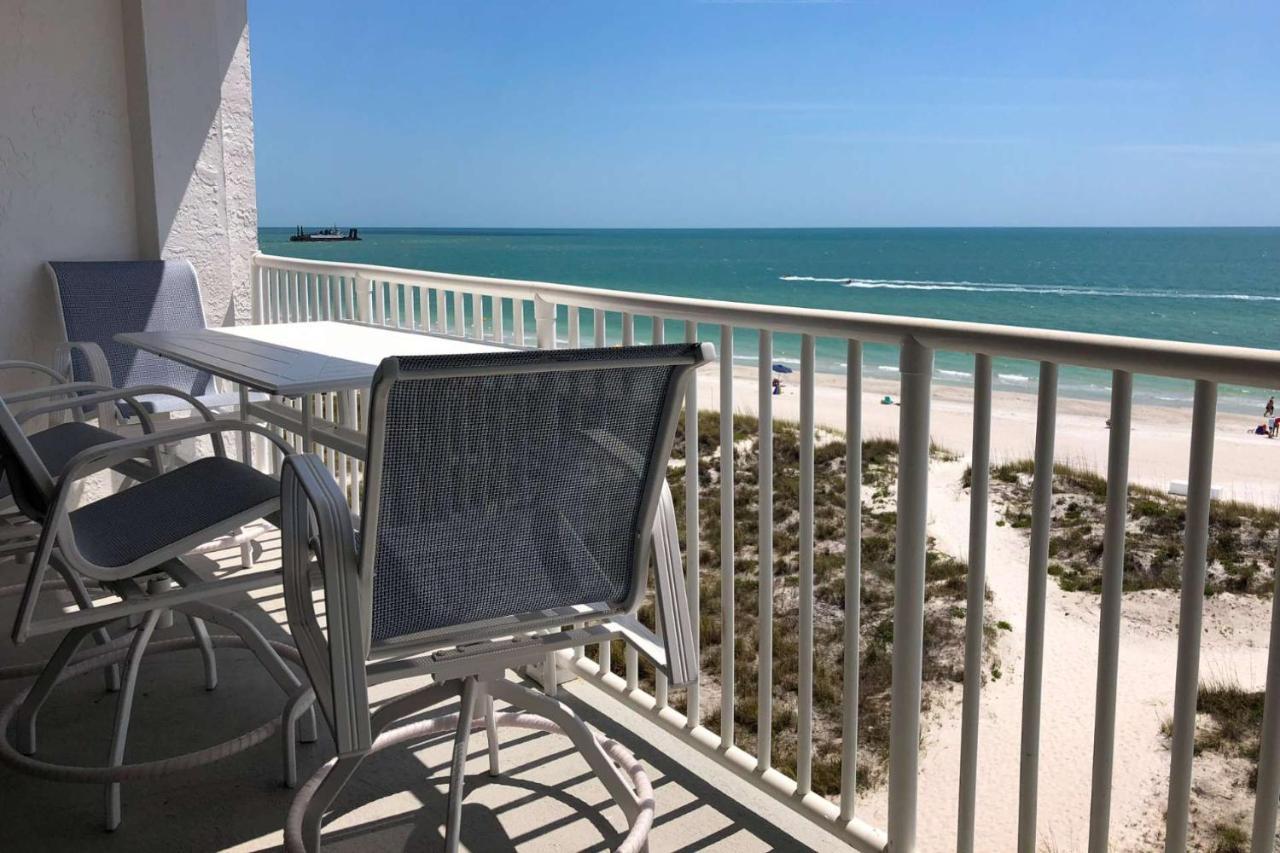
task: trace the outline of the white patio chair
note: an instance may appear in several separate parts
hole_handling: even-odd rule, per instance
[[[218,392],[209,373],[115,342],[115,335],[126,332],[204,330],[206,325],[198,276],[187,261],[163,260],[158,261],[57,261],[46,264],[53,285],[66,343],[59,347],[55,367],[75,381],[118,387],[157,385],[178,389],[199,399],[203,405],[213,410],[239,405],[237,391]],[[190,409],[187,403],[169,396],[146,396],[141,400],[152,414],[165,415]],[[118,415],[128,420],[134,413],[122,408]]]
[[[162,393],[140,395],[139,400],[162,430],[173,416],[194,411],[193,397],[204,410],[223,411],[239,407],[238,391],[216,389],[214,378],[208,373],[117,342],[114,336],[125,332],[203,330],[206,325],[199,279],[190,262],[179,260],[150,261],[56,261],[45,264],[51,278],[66,343],[58,347],[54,366],[74,381],[114,387],[160,386],[184,392],[183,397]],[[99,426],[111,429],[136,422],[134,410],[120,403],[113,408],[104,404],[98,407]],[[241,547],[242,562],[248,567],[253,559],[248,540]],[[266,396],[254,391],[250,399],[261,400]],[[255,531],[248,531],[241,538],[253,540]]]
[[[225,455],[221,433],[248,429],[278,443],[266,429],[233,421],[202,422],[150,435],[91,446],[73,455],[55,479],[5,403],[0,402],[0,456],[17,506],[42,529],[13,629],[13,641],[22,643],[32,636],[60,633],[64,637],[31,688],[0,713],[0,733],[15,719],[16,748],[6,739],[2,745],[10,762],[31,773],[65,781],[107,783],[106,826],[112,830],[120,824],[120,782],[133,699],[140,664],[162,615],[170,609],[186,616],[194,638],[185,644],[202,649],[207,689],[217,686],[216,664],[205,621],[228,628],[254,653],[288,697],[297,693],[302,682],[282,661],[277,649],[293,650],[268,641],[244,616],[210,603],[212,599],[278,584],[280,572],[266,570],[208,581],[179,559],[197,546],[257,519],[276,515],[279,505],[279,481]],[[107,767],[68,767],[34,759],[38,711],[65,672],[108,665],[123,658],[125,666]],[[163,443],[211,437],[215,456],[196,460],[75,509],[69,500],[77,481],[128,461],[146,457]],[[51,566],[75,588],[98,587],[118,599],[85,601],[78,610],[40,616],[38,602]],[[192,766],[232,754],[258,741],[244,737],[230,743],[147,764],[149,772]],[[72,660],[87,636],[136,619],[132,633],[110,640],[115,654],[96,655],[88,662]],[[100,396],[92,394],[69,405],[98,404]],[[292,723],[282,736],[295,737]]]
[[[367,471],[360,536],[353,531],[345,499],[317,456],[293,456],[282,472],[282,542],[288,622],[337,745],[337,757],[320,784],[308,783],[290,815],[305,807],[299,827],[291,817],[286,839],[317,851],[323,813],[390,724],[451,697],[460,696],[446,830],[446,849],[458,850],[467,741],[479,706],[490,710],[494,697],[552,720],[583,754],[631,822],[642,808],[634,790],[569,705],[505,679],[505,670],[539,662],[561,649],[625,637],[677,687],[692,681],[697,669],[672,502],[664,476],[684,391],[696,367],[715,356],[709,345],[680,344],[663,346],[391,358],[381,364],[372,389]],[[367,689],[373,683],[430,673],[434,682],[370,710]],[[646,590],[651,555],[654,559],[659,639],[635,617]],[[318,625],[312,594],[310,554],[315,551],[323,580],[327,638]],[[489,720],[491,772],[498,772],[496,735]],[[312,540],[308,518],[319,528]]]

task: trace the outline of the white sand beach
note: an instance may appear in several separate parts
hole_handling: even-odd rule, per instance
[[[1112,824],[1113,850],[1150,850],[1161,836],[1170,755],[1159,728],[1171,712],[1176,661],[1178,598],[1174,591],[1126,593],[1123,608]],[[1087,838],[1098,637],[1098,597],[1087,592],[1064,592],[1051,581],[1048,594],[1038,822],[1041,845],[1050,850],[1082,850]],[[1009,621],[1013,631],[999,631],[1000,679],[987,679],[982,702],[977,831],[978,849],[1013,850],[1016,831],[1028,545],[1024,532],[995,524],[997,513],[989,514],[987,577],[993,619]],[[934,389],[930,429],[935,442],[961,455],[960,460],[931,464],[929,502],[930,531],[942,551],[967,558],[969,496],[959,487],[971,443],[971,401],[969,389],[941,386]],[[1264,686],[1270,602],[1256,597],[1220,593],[1206,601],[1201,678],[1231,677],[1250,690]],[[956,830],[960,739],[960,684],[930,710],[920,771],[920,821],[922,850],[953,849]],[[1214,480],[1226,497],[1274,507],[1280,500],[1280,441],[1246,433],[1258,419],[1228,413],[1217,420]],[[1191,412],[1169,408],[1134,407],[1131,481],[1158,488],[1186,478]],[[1106,403],[1061,399],[1058,404],[1056,459],[1105,472],[1108,436]],[[994,462],[1031,457],[1035,430],[1035,395],[999,393],[994,398],[991,447]],[[879,402],[885,394],[898,398],[897,383],[878,380],[865,382],[863,437],[896,437],[901,408]],[[817,377],[815,416],[820,425],[844,428],[845,394],[841,377]],[[759,397],[754,369],[735,370],[734,410],[755,414]],[[773,399],[775,418],[798,418],[799,387],[793,376]],[[859,805],[859,815],[882,827],[888,814],[884,789],[869,793]],[[708,370],[699,380],[699,408],[719,408],[718,374]],[[1196,784],[1214,783],[1198,760]]]

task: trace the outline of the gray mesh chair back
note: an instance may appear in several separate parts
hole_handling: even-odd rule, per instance
[[[369,633],[373,644],[584,604],[601,613],[634,610],[645,585],[652,525],[687,376],[705,357],[699,344],[663,346],[391,358],[383,362],[374,381],[360,562],[362,579],[372,585]]]
[[[12,497],[19,510],[32,521],[42,521],[48,512],[54,489],[54,480],[6,403],[0,400],[0,463],[3,467]]]
[[[194,268],[186,261],[50,262],[67,341],[96,343],[104,353],[111,372],[112,383],[116,388],[138,385],[166,385],[199,396],[206,394],[210,384],[210,374],[116,342],[115,335],[127,332],[204,329],[205,323],[198,280]],[[73,376],[76,381],[94,381],[82,354],[72,353]]]

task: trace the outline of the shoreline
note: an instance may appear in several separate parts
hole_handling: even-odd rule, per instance
[[[1213,485],[1222,489],[1222,498],[1271,507],[1280,506],[1280,440],[1251,434],[1261,417],[1220,411],[1216,419]],[[1191,409],[1134,403],[1132,410],[1129,474],[1131,483],[1165,491],[1173,480],[1186,480],[1190,453]],[[1105,474],[1107,467],[1109,402],[1058,396],[1054,459]],[[990,457],[993,464],[1032,457],[1035,438],[1036,394],[993,391]],[[972,447],[972,390],[959,385],[933,384],[929,434],[936,444],[965,457]],[[899,383],[894,379],[863,378],[862,438],[896,438],[899,424]],[[815,424],[844,431],[846,396],[844,376],[815,373]],[[758,414],[758,376],[755,367],[734,366],[733,408],[736,414]],[[797,373],[779,376],[783,383],[782,394],[771,398],[775,418],[799,420],[799,386]],[[698,372],[698,407],[705,410],[719,409],[719,367]],[[891,396],[896,405],[882,405],[881,398]]]

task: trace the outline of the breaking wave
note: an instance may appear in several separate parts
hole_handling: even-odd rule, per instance
[[[1153,290],[1118,288],[1090,288],[1077,286],[1033,285],[991,282],[862,279],[858,278],[838,278],[786,275],[779,280],[791,282],[831,283],[854,289],[976,292],[983,293],[1021,293],[1039,295],[1080,296],[1110,298],[1141,298],[1166,299],[1223,300],[1254,302],[1280,302],[1280,295],[1245,294],[1241,293],[1200,293],[1171,290]]]

